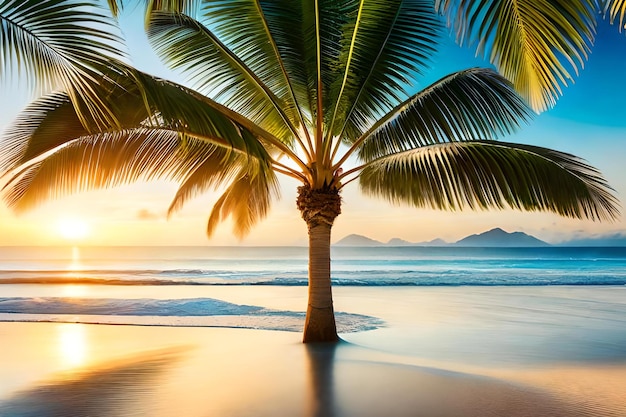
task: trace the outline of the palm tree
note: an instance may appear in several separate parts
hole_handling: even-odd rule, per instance
[[[330,245],[332,223],[341,211],[341,190],[356,180],[363,192],[398,203],[449,210],[507,208],[550,211],[573,218],[612,219],[618,214],[617,201],[599,172],[577,157],[545,148],[494,140],[517,129],[533,113],[504,77],[490,69],[473,68],[453,73],[414,93],[410,93],[436,49],[442,24],[431,2],[420,0],[253,0],[148,2],[147,31],[155,51],[173,67],[186,73],[194,89],[140,72],[118,59],[114,24],[91,4],[86,18],[83,10],[63,7],[72,1],[58,0],[17,2],[6,0],[0,3],[1,26],[0,39],[6,56],[21,56],[36,74],[52,77],[50,68],[36,66],[39,59],[58,69],[63,89],[43,95],[24,110],[5,135],[0,147],[0,171],[5,174],[4,198],[14,210],[24,210],[47,199],[83,190],[113,186],[142,179],[169,178],[181,183],[168,211],[173,213],[192,197],[213,188],[222,192],[208,218],[207,233],[210,237],[219,222],[231,215],[236,235],[243,236],[266,214],[279,191],[278,174],[299,180],[297,205],[309,230],[309,298],[303,340],[309,342],[337,340],[331,290]],[[66,59],[65,52],[75,47],[83,53]],[[97,38],[101,44],[87,44],[84,37]],[[88,73],[74,82],[71,73]],[[75,84],[85,87],[74,94]]]

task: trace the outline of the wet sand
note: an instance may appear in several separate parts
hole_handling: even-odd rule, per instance
[[[2,354],[0,358],[0,416],[190,416],[442,416],[626,416],[626,408],[620,398],[626,398],[626,368],[617,366],[588,366],[566,369],[547,367],[535,369],[477,369],[473,372],[461,371],[451,366],[419,366],[419,356],[410,357],[382,352],[345,341],[335,346],[301,344],[297,333],[240,329],[152,327],[44,323],[0,323]]]
[[[303,346],[299,332],[225,328],[0,322],[0,416],[64,417],[153,416],[157,417],[332,416],[429,416],[626,417],[626,287],[360,288],[335,288],[335,311],[372,315],[384,321],[384,326],[376,330],[342,334],[343,342],[335,346]],[[137,288],[132,293],[121,287],[89,287],[83,296],[157,298],[212,297],[236,303],[296,311],[305,304],[306,288],[292,287]],[[22,290],[32,296],[63,296],[64,286],[6,286],[18,295]],[[87,317],[67,316],[68,321],[82,321]]]

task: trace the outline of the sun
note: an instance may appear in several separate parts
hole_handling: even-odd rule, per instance
[[[64,238],[68,240],[79,240],[85,238],[89,233],[89,226],[87,222],[77,217],[70,217],[61,219],[57,222],[57,230],[60,235]]]

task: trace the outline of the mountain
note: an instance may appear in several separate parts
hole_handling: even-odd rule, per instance
[[[437,238],[430,241],[418,243],[417,243],[413,245],[420,246],[447,246],[451,244],[439,238]]]
[[[496,228],[483,233],[468,236],[454,243],[455,246],[490,247],[532,247],[551,246],[547,243],[523,232],[517,232],[509,233],[499,228]]]
[[[393,238],[386,243],[386,246],[413,246],[417,244],[398,238]]]
[[[362,235],[355,234],[351,234],[334,243],[333,246],[351,246],[355,247],[370,246],[390,246],[394,247],[405,246],[446,246],[450,244],[441,239],[435,239],[430,241],[417,243],[411,242],[398,238],[392,238],[386,243],[375,240]]]
[[[333,244],[336,246],[380,246],[384,245],[383,243],[358,234],[351,234]]]
[[[523,232],[517,232],[509,233],[499,228],[496,228],[483,233],[468,236],[452,244],[448,243],[441,239],[435,239],[430,241],[417,243],[410,242],[399,238],[394,238],[385,243],[357,234],[351,234],[336,242],[333,246],[353,246],[357,247],[370,246],[444,246],[487,247],[534,247],[551,246],[547,243]]]
[[[407,241],[399,238],[394,238],[385,243],[372,239],[362,235],[352,234],[347,236],[332,245],[339,246],[414,246],[427,246],[431,247],[440,246],[489,247],[540,247],[551,246],[550,244],[525,233],[521,232],[508,233],[500,228],[496,228],[482,233],[468,236],[454,243],[448,243],[441,239],[436,239],[429,241],[416,243]],[[595,236],[567,241],[556,244],[557,246],[568,247],[626,247],[626,234],[622,233],[602,236]]]

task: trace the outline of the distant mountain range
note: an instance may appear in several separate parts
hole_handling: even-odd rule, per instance
[[[456,246],[491,247],[535,247],[550,246],[547,242],[541,240],[535,237],[522,232],[517,232],[509,233],[499,228],[496,228],[483,233],[471,235],[464,238],[453,244]]]
[[[452,246],[475,247],[540,247],[553,246],[548,243],[528,234],[519,231],[510,233],[505,231],[500,228],[495,228],[483,233],[471,235],[452,243],[446,242],[441,239],[436,239],[424,242],[411,242],[398,238],[394,238],[386,243],[382,242],[357,234],[351,234],[336,242],[333,246]],[[561,243],[557,246],[626,246],[626,238],[622,235],[616,235],[603,238],[589,239],[580,239]]]

